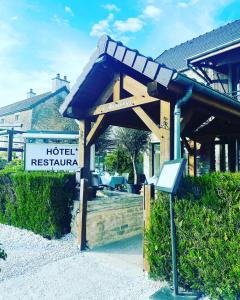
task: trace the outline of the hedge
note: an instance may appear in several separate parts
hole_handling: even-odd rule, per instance
[[[57,238],[70,231],[71,211],[72,200],[75,182],[75,178],[74,174],[49,172],[21,172],[11,173],[2,171],[0,174],[0,222],[18,227],[27,229],[48,238]]]
[[[174,206],[177,237],[177,249],[179,280],[181,286],[188,290],[197,290],[209,295],[214,299],[222,299],[227,300],[240,299],[240,174],[220,173],[211,173],[201,177],[193,178],[188,177],[184,179],[176,201]],[[170,233],[169,200],[166,194],[159,193],[156,201],[153,201],[150,219],[150,224],[146,233],[146,241],[145,245],[147,257],[150,265],[150,275],[155,279],[160,278],[168,281],[172,281]]]

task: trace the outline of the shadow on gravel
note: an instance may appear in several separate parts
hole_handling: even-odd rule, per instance
[[[96,247],[89,251],[93,252],[102,253],[100,252],[106,253],[119,254],[138,255],[142,256],[143,254],[143,237],[142,234],[139,235],[109,244],[103,246],[97,247]]]

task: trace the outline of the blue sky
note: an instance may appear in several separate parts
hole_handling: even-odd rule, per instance
[[[25,98],[27,90],[32,87],[37,94],[51,90],[51,80],[56,74],[67,75],[72,85],[92,53],[100,36],[105,33],[115,39],[120,40],[130,47],[138,50],[144,54],[154,58],[164,50],[232,21],[240,18],[240,0],[163,0],[159,1],[149,0],[96,1],[92,0],[87,1],[79,0],[31,0],[0,0],[0,85],[1,91],[0,106],[6,105]]]

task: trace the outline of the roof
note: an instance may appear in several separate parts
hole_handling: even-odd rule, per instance
[[[103,36],[99,41],[97,48],[91,57],[89,63],[87,64],[60,108],[60,112],[65,116],[79,119],[83,117],[84,118],[83,114],[80,118],[81,113],[92,106],[97,100],[105,88],[113,78],[115,72],[120,72],[117,68],[126,73],[130,73],[134,76],[144,80],[146,83],[154,81],[160,84],[164,91],[169,91],[173,85],[181,85],[185,89],[190,86],[196,91],[207,97],[214,99],[214,101],[224,103],[237,109],[237,112],[240,116],[240,103],[231,97],[213,89],[212,88],[187,77],[173,69],[167,67],[155,61],[151,58],[141,54],[136,50],[129,49],[120,42],[115,41],[107,36]]]
[[[169,67],[174,68],[180,71],[188,68],[187,60],[192,57],[196,56],[202,53],[207,52],[216,48],[222,48],[231,43],[235,41],[240,41],[240,19],[233,22],[206,33],[200,36],[169,49],[164,51],[161,55],[156,58],[156,62],[167,65]]]
[[[68,94],[69,93],[68,89],[65,87],[63,87],[54,92],[48,92],[29,98],[16,102],[6,106],[0,108],[0,117],[3,116],[15,113],[22,111],[28,110],[45,101],[49,99],[59,93],[60,93],[65,90]]]

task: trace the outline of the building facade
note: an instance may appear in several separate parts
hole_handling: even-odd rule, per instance
[[[240,19],[181,44],[175,47],[165,51],[157,57],[156,62],[177,70],[177,71],[206,85],[222,93],[233,97],[236,101],[240,101]],[[197,164],[196,173],[200,175],[211,170],[210,157],[214,155],[215,164],[214,171],[236,171],[239,167],[239,160],[236,165],[234,161],[239,151],[238,141],[235,137],[227,136],[223,134],[207,140],[197,143],[196,148],[196,156]],[[159,174],[160,170],[159,163],[159,149],[160,145],[155,136],[152,136],[148,152],[144,157],[144,169],[145,173],[148,178]],[[212,116],[205,120],[206,124],[214,121],[214,117]],[[183,151],[188,158],[188,150],[183,146]]]
[[[9,129],[13,128],[19,131],[66,131],[74,131],[78,130],[78,125],[75,120],[63,118],[59,111],[59,108],[68,94],[69,94],[69,82],[66,77],[60,79],[60,73],[54,78],[52,80],[52,90],[48,92],[38,95],[35,94],[31,88],[27,94],[27,98],[9,105],[0,108],[0,133],[5,129]],[[21,135],[19,135],[14,137],[14,148],[23,147]],[[1,135],[0,148],[6,148],[8,137],[3,135]]]

